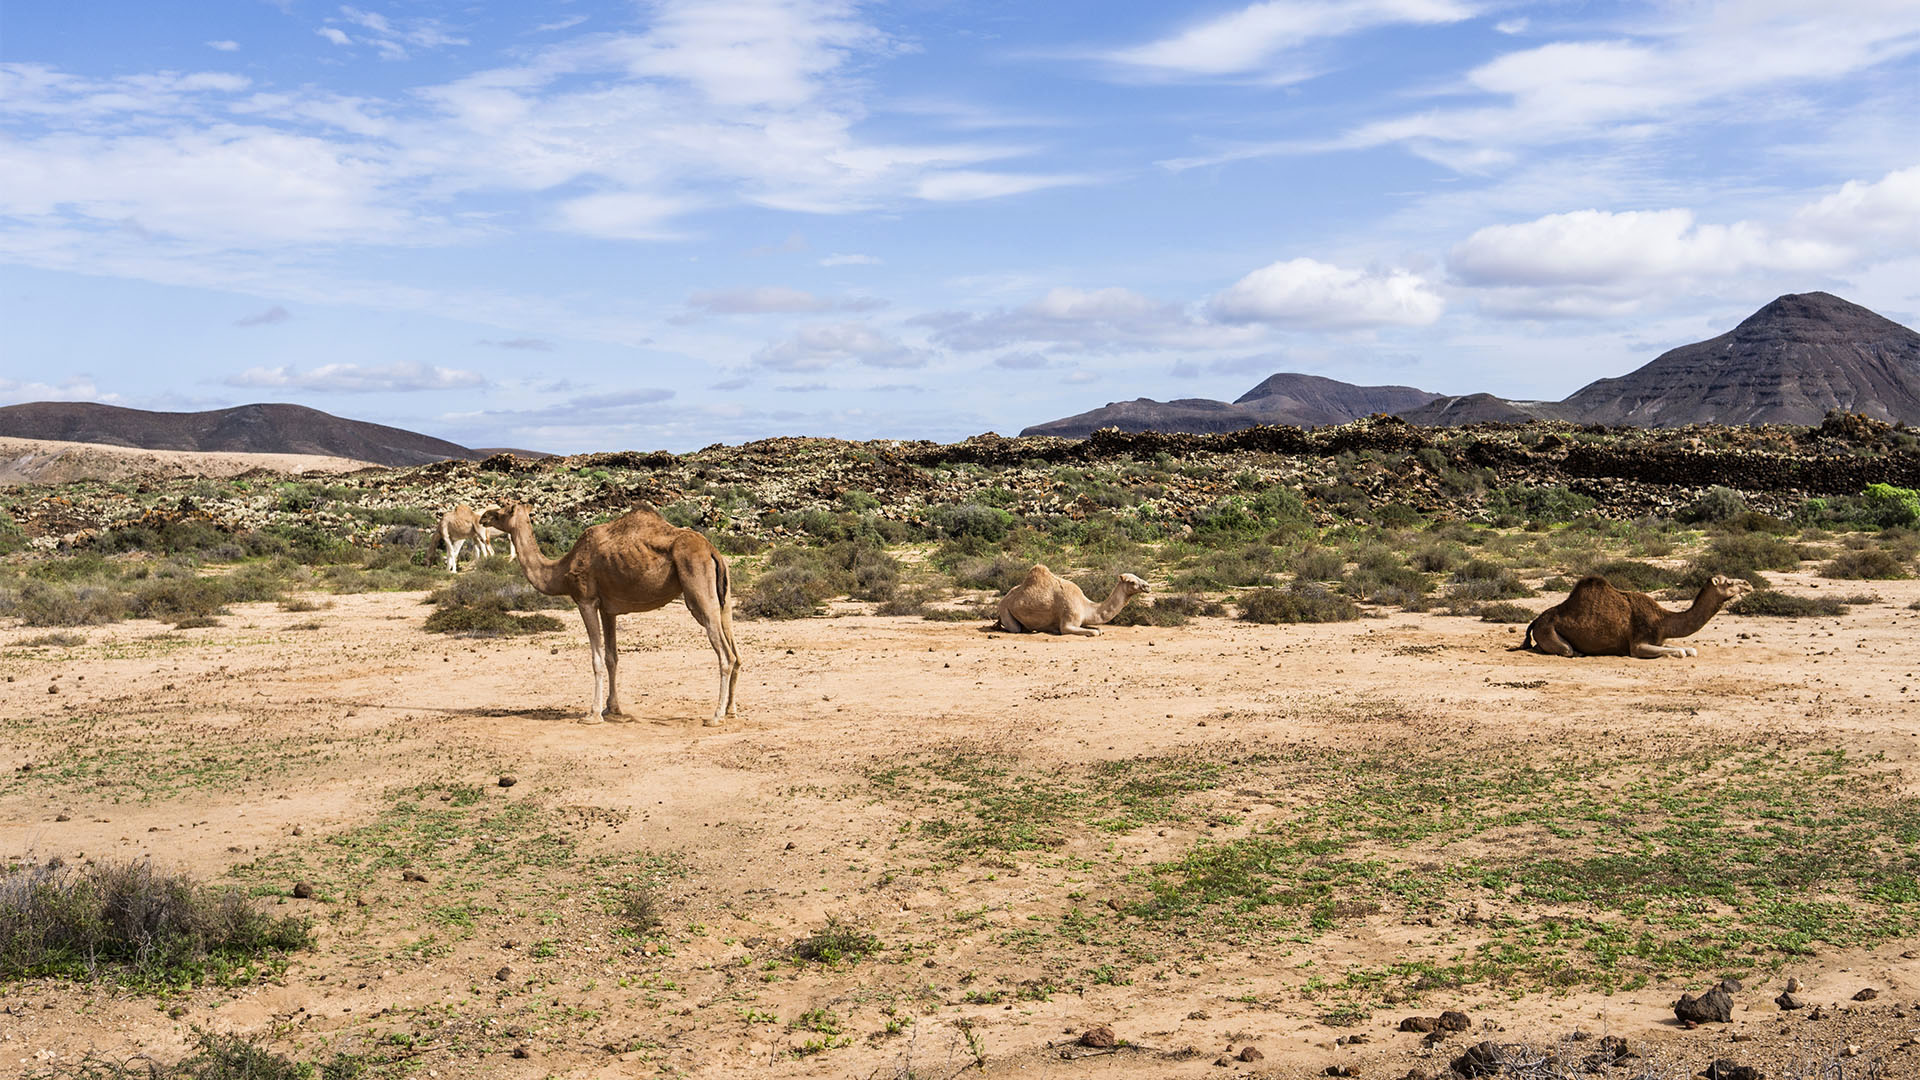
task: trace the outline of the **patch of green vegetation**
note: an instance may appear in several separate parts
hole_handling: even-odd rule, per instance
[[[1359,609],[1350,601],[1315,583],[1297,581],[1285,587],[1256,589],[1240,595],[1237,599],[1241,621],[1271,624],[1290,623],[1316,623],[1353,620],[1359,618]]]
[[[884,948],[880,939],[865,929],[843,920],[837,916],[830,916],[826,924],[822,929],[795,942],[788,953],[795,961],[831,965],[844,961],[855,962]]]
[[[104,978],[144,991],[162,991],[201,984],[238,985],[273,976],[285,967],[285,953],[312,945],[311,932],[303,919],[266,914],[238,890],[208,888],[185,875],[159,871],[148,862],[96,863],[77,869],[55,860],[11,865],[0,879],[0,979],[49,976],[86,980]]]
[[[490,608],[474,607],[450,607],[434,611],[424,622],[423,627],[427,632],[455,634],[470,637],[511,636],[544,633],[564,629],[564,624],[554,617],[542,614],[520,615]]]
[[[1109,624],[1116,626],[1146,626],[1169,627],[1186,625],[1192,617],[1213,616],[1224,616],[1227,610],[1223,604],[1193,595],[1169,595],[1147,601],[1137,600],[1123,609]]]
[[[1502,601],[1484,604],[1477,609],[1477,616],[1484,622],[1510,624],[1524,624],[1532,622],[1537,613],[1530,609],[1514,603]]]
[[[1764,616],[1794,618],[1839,616],[1848,613],[1849,608],[1842,598],[1829,596],[1811,597],[1764,589],[1749,594],[1726,609],[1731,614],[1746,616]]]
[[[1876,547],[1841,552],[1820,569],[1821,576],[1831,579],[1854,580],[1889,580],[1909,577],[1903,560],[1890,551]]]
[[[1618,986],[1634,978],[1738,970],[1816,947],[1859,947],[1912,933],[1920,916],[1920,801],[1881,792],[1877,765],[1834,751],[1793,756],[1768,748],[1723,748],[1654,759],[1517,765],[1477,755],[1298,760],[1289,764],[1342,778],[1287,818],[1244,838],[1203,843],[1152,871],[1152,897],[1131,909],[1144,917],[1177,918],[1194,933],[1204,924],[1288,933],[1325,931],[1385,906],[1413,914],[1452,909],[1471,901],[1519,902],[1547,909],[1492,919],[1473,979],[1501,978],[1522,986]],[[1475,841],[1495,834],[1506,839],[1497,847]]]

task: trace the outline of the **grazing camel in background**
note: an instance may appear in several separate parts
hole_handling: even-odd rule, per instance
[[[1035,565],[1023,581],[1002,598],[998,608],[998,622],[1003,629],[1015,633],[1032,631],[1097,637],[1101,632],[1093,627],[1111,621],[1137,593],[1151,590],[1146,581],[1132,574],[1122,574],[1111,593],[1097,605],[1089,600],[1078,586],[1057,576],[1044,565]]]
[[[470,541],[474,543],[476,552],[490,558],[494,553],[493,541],[506,534],[482,524],[478,516],[468,505],[461,504],[443,514],[439,522],[438,540],[448,551],[448,572],[457,572],[457,559],[462,548]],[[510,556],[514,551],[512,538],[508,537]]]
[[[515,541],[515,556],[530,584],[543,594],[570,597],[580,609],[591,650],[595,685],[590,716],[582,723],[596,723],[608,716],[624,716],[617,697],[616,615],[655,610],[679,597],[706,632],[719,661],[719,700],[709,725],[716,725],[734,712],[734,692],[741,666],[728,611],[729,573],[726,561],[708,539],[697,531],[673,526],[651,509],[636,510],[614,521],[589,527],[566,555],[556,560],[545,559],[533,534],[529,507],[512,501],[484,512],[481,523],[503,531]]]
[[[1596,655],[1624,655],[1645,659],[1695,656],[1697,649],[1663,645],[1664,640],[1692,635],[1726,604],[1746,595],[1753,587],[1744,579],[1716,576],[1699,592],[1688,610],[1676,612],[1663,608],[1645,593],[1619,590],[1599,576],[1588,576],[1577,582],[1565,600],[1541,613],[1529,626],[1518,650],[1536,646],[1542,652],[1561,656]]]

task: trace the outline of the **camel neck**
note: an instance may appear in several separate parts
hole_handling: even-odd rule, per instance
[[[1087,625],[1092,625],[1096,619],[1101,625],[1110,622],[1126,605],[1130,597],[1123,582],[1117,582],[1107,597],[1096,606],[1092,618],[1087,621]]]
[[[513,539],[515,555],[529,583],[537,590],[546,595],[558,595],[562,593],[558,561],[545,558],[533,533],[530,522],[522,520],[509,521],[509,532]]]
[[[1725,602],[1726,596],[1711,586],[1707,586],[1697,595],[1692,605],[1684,611],[1670,613],[1662,621],[1661,628],[1664,637],[1687,637],[1705,625]]]

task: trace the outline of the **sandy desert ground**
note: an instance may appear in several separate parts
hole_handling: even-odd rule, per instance
[[[1872,583],[1882,601],[1827,620],[1719,617],[1697,636],[1694,660],[1560,659],[1509,651],[1519,628],[1420,613],[1317,626],[1257,626],[1209,617],[1179,628],[1117,627],[1096,640],[1004,635],[974,625],[864,615],[736,626],[746,661],[737,720],[709,728],[714,658],[681,606],[622,620],[628,723],[581,725],[591,678],[579,627],[513,640],[460,640],[423,633],[421,593],[314,596],[315,612],[246,604],[215,627],[184,630],[138,621],[88,629],[66,645],[30,628],[0,628],[0,851],[70,859],[145,857],[244,889],[316,921],[319,942],[275,978],[160,997],[46,980],[0,987],[0,1071],[44,1069],[86,1054],[180,1056],[198,1028],[247,1033],[308,1061],[348,1052],[413,1076],[922,1076],[1218,1076],[1420,1076],[1482,1039],[1584,1053],[1574,1033],[1623,1036],[1640,1057],[1603,1075],[1689,1076],[1717,1057],[1772,1065],[1845,1059],[1857,1075],[1920,1076],[1920,942],[1896,934],[1794,956],[1753,949],[1732,1023],[1682,1029],[1671,1002],[1722,972],[1602,976],[1592,953],[1541,933],[1603,909],[1541,898],[1473,875],[1609,845],[1609,809],[1655,799],[1731,784],[1890,806],[1912,797],[1920,734],[1914,659],[1920,580]],[[1287,861],[1274,881],[1326,883],[1314,904],[1156,914],[1151,903],[1189,852],[1266,837]],[[1284,848],[1297,829],[1329,829],[1329,807],[1383,814],[1369,792],[1417,773],[1426,785],[1396,805],[1452,827],[1381,832],[1341,856]],[[1430,1045],[1401,1019],[1462,1010],[1473,1026]],[[1452,818],[1499,782],[1506,815]],[[1788,976],[1816,1008],[1785,1014],[1772,1003]],[[852,954],[832,964],[802,959],[794,946],[827,941]],[[1545,789],[1511,785],[1519,768],[1565,779]],[[1079,1034],[1104,1024],[1121,1046],[1082,1047]],[[1780,578],[1790,592],[1838,587],[1803,573]],[[1523,811],[1565,800],[1565,829]],[[636,895],[661,922],[629,919]],[[1506,956],[1506,978],[1471,961]]]
[[[159,479],[186,477],[232,477],[257,469],[286,474],[315,473],[344,473],[377,466],[348,458],[319,455],[152,450],[103,444],[0,437],[0,486],[23,484],[57,485],[85,479],[116,480],[143,476]]]

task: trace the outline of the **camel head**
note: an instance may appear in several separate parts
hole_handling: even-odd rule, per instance
[[[1151,591],[1151,586],[1147,581],[1131,573],[1125,573],[1120,576],[1119,583],[1129,597],[1136,594]]]
[[[480,517],[480,524],[506,532],[511,532],[515,519],[524,522],[531,528],[530,509],[524,504],[509,500],[484,512]]]
[[[1737,601],[1752,591],[1753,587],[1752,583],[1742,578],[1732,578],[1725,576],[1715,576],[1708,587],[1724,597],[1723,603],[1731,603]]]

